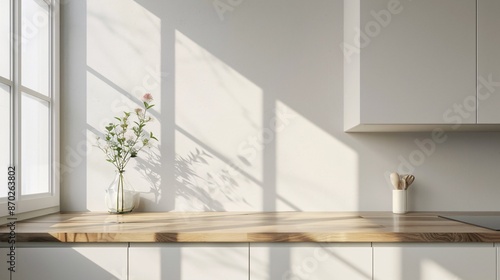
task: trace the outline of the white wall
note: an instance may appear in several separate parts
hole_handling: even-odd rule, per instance
[[[103,125],[123,110],[137,106],[141,94],[146,91],[155,95],[153,131],[160,136],[160,144],[130,166],[127,173],[134,186],[142,192],[141,210],[150,211],[182,210],[271,211],[299,210],[312,211],[391,210],[391,188],[386,178],[388,172],[409,169],[404,162],[409,161],[416,180],[410,191],[410,210],[499,210],[500,186],[497,176],[500,170],[500,133],[450,133],[444,142],[425,155],[416,143],[430,137],[430,133],[393,133],[347,134],[343,132],[343,60],[340,45],[343,39],[343,0],[271,0],[267,1],[221,0],[173,0],[165,1],[143,0],[66,0],[62,6],[62,209],[69,211],[104,211],[104,190],[113,178],[113,168],[93,145],[95,132],[103,130]],[[216,3],[233,3],[229,10],[217,13]],[[197,162],[188,159],[199,151]]]

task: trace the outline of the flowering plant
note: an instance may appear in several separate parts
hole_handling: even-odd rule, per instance
[[[123,117],[114,117],[118,122],[108,124],[105,128],[104,139],[104,143],[102,142],[100,137],[97,137],[97,147],[105,153],[107,161],[113,164],[117,169],[119,173],[123,173],[127,164],[131,158],[135,158],[142,149],[147,146],[149,147],[152,139],[158,141],[152,132],[146,133],[144,129],[147,123],[153,120],[151,117],[147,115],[147,111],[154,106],[151,102],[154,99],[150,93],[146,93],[142,98],[144,109],[138,107],[134,111],[138,121],[133,121],[134,126],[132,126],[130,132],[130,118],[132,114],[131,112],[123,112]]]

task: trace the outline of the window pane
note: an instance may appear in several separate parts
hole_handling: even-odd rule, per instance
[[[7,197],[7,169],[9,165],[10,161],[10,139],[11,135],[10,130],[10,89],[7,85],[0,84],[0,130],[1,128],[0,137],[0,197]]]
[[[21,59],[22,63],[21,75],[22,85],[45,95],[49,94],[49,60],[50,56],[49,39],[49,18],[48,5],[42,0],[22,0],[22,24],[21,28],[22,46],[22,55]]]
[[[21,166],[21,175],[22,195],[31,194],[44,193],[49,192],[50,148],[49,142],[50,138],[49,127],[49,110],[48,103],[40,100],[27,94],[23,93],[21,103]]]
[[[11,26],[10,24],[11,20],[10,13],[10,0],[0,0],[0,75],[10,80],[10,57],[11,59],[10,50],[10,30]]]

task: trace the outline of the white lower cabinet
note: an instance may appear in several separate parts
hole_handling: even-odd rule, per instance
[[[474,280],[496,280],[496,249],[492,243],[427,244],[421,244],[374,244],[373,252],[374,264],[373,268],[374,280]]]
[[[426,243],[405,244],[385,243],[279,243],[187,243],[146,244],[142,243],[95,244],[21,243],[15,251],[16,271],[13,275],[12,280],[38,279],[43,280],[86,280],[90,279],[109,280],[219,280],[223,279],[240,280],[333,280],[337,279],[364,280],[500,280],[500,244],[486,243],[448,243],[444,244]],[[9,250],[4,243],[0,253],[5,259],[3,267],[0,271],[0,279],[11,279],[7,267]]]
[[[151,244],[131,243],[129,250],[129,269],[130,280],[212,280],[220,280],[224,279],[237,280],[248,280],[248,243],[229,244],[227,243],[220,244],[192,243],[188,244],[184,243]]]
[[[354,244],[344,243],[342,244],[332,243],[261,243],[263,244],[250,243],[250,280],[257,280],[332,280],[339,279],[343,280],[347,279],[352,280],[368,280],[372,279],[372,249],[370,243],[360,243]]]
[[[4,247],[0,249],[0,254],[2,257],[2,265],[0,271],[0,279],[25,280],[87,280],[91,279],[110,280],[127,280],[127,244],[106,244],[105,246],[98,244],[88,244],[76,245],[44,243],[39,245],[36,243],[28,243],[26,244],[18,244],[15,253],[15,271],[10,279],[10,273],[7,269],[9,265],[5,261],[10,253],[9,249]]]

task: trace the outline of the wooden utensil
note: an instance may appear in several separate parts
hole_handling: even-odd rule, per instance
[[[405,179],[406,183],[406,189],[414,182],[415,178],[415,176],[411,175],[405,175],[404,181]]]
[[[407,188],[407,183],[405,179],[404,178],[403,176],[400,180],[399,185],[399,189],[402,190],[406,190]]]
[[[398,173],[395,172],[390,174],[390,178],[391,182],[395,188],[395,189],[399,189],[400,181],[400,177]]]

